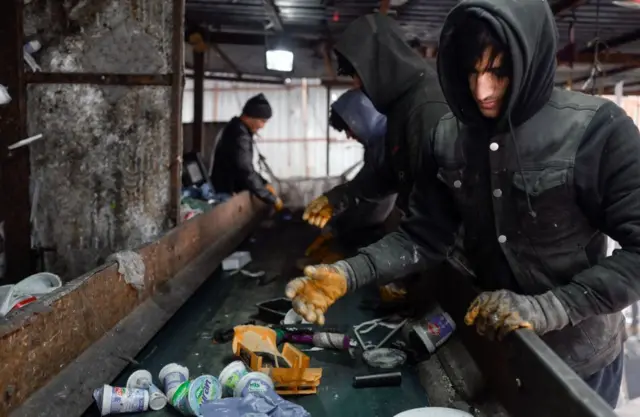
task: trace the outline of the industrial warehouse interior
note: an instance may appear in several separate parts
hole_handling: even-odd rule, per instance
[[[569,417],[640,417],[640,151],[640,0],[4,0],[0,10],[0,294],[0,417],[88,417],[109,415],[235,417]]]

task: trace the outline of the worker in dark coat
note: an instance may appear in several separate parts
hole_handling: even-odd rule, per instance
[[[358,183],[363,176],[367,178],[384,164],[384,137],[386,133],[387,119],[384,115],[378,113],[369,99],[360,89],[352,89],[343,94],[331,105],[329,123],[336,131],[345,132],[346,136],[359,142],[364,148],[364,165],[352,180],[331,189],[324,194],[330,201],[340,201],[349,191],[350,186],[354,182]],[[323,228],[321,236],[317,238],[307,251],[307,255],[312,256],[314,251],[323,254],[328,252],[335,253],[340,252],[339,245],[335,244],[336,239],[347,245],[352,244],[356,247],[372,243],[383,235],[381,226],[387,218],[395,205],[396,193],[382,198],[373,200],[361,199],[344,211],[332,218],[319,216],[315,218],[323,222],[316,224]],[[324,256],[315,259],[323,259]]]
[[[361,250],[358,255],[336,264],[306,267],[306,277],[292,281],[286,291],[297,311],[312,322],[323,322],[326,309],[340,296],[370,283],[383,284],[407,274],[441,265],[447,258],[460,224],[464,226],[464,250],[483,291],[470,306],[464,321],[476,327],[479,333],[499,339],[513,330],[525,328],[535,332],[612,407],[616,406],[622,377],[625,330],[621,310],[640,298],[640,133],[632,120],[613,101],[553,87],[556,70],[557,28],[548,2],[536,0],[462,0],[446,17],[439,44],[438,71],[442,88],[453,113],[440,119],[423,154],[423,164],[411,197],[410,212],[398,231]],[[622,246],[606,257],[606,234]]]
[[[233,118],[225,127],[216,146],[214,161],[211,176],[212,184],[216,192],[232,194],[247,190],[266,203],[274,206],[278,211],[282,206],[282,202],[271,185],[255,170],[253,163],[254,134],[264,127],[267,122],[272,116],[272,109],[264,95],[261,93],[250,98],[243,107],[241,116]]]
[[[370,14],[357,19],[348,26],[334,47],[338,61],[338,72],[343,75],[351,76],[369,98],[378,112],[387,117],[387,132],[385,138],[385,155],[383,164],[350,182],[347,192],[342,194],[339,200],[331,200],[326,195],[318,197],[307,207],[304,217],[312,224],[327,223],[324,219],[343,211],[361,199],[377,199],[398,193],[398,206],[405,210],[419,160],[421,143],[426,142],[431,129],[448,110],[438,82],[436,71],[408,45],[398,24],[389,16],[378,14]]]

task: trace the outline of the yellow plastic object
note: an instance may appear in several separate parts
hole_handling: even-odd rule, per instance
[[[407,292],[403,285],[396,284],[392,283],[384,286],[379,287],[379,292],[382,302],[393,302],[405,299],[407,294]]]
[[[264,373],[270,376],[274,383],[276,392],[281,395],[291,395],[312,394],[317,392],[317,388],[320,384],[322,375],[322,368],[309,368],[310,358],[292,345],[285,343],[281,354],[277,349],[276,340],[277,336],[275,331],[264,326],[235,326],[232,347],[233,351],[251,370]],[[266,363],[265,359],[273,355],[271,367]],[[289,367],[277,367],[284,362]]]

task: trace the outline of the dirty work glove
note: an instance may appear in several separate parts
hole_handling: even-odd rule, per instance
[[[284,205],[282,200],[278,195],[274,187],[270,184],[266,184],[265,187],[272,195],[276,197],[276,201],[274,203],[274,207],[277,212],[281,211]]]
[[[322,234],[316,238],[306,250],[305,252],[305,256],[311,256],[315,253],[322,247],[330,240],[333,238],[332,234],[330,233],[326,233],[328,234]]]
[[[278,212],[282,210],[284,206],[283,201],[278,197],[275,202],[274,205],[275,210]]]
[[[348,287],[348,282],[353,274],[350,266],[344,261],[339,261],[333,264],[324,264],[304,267],[304,277],[297,278],[289,282],[285,289],[285,293],[288,298],[292,300],[293,309],[308,322],[323,325],[325,322],[324,314],[331,305],[338,299],[346,294]]]
[[[505,290],[490,292],[483,292],[472,302],[465,317],[465,324],[470,325],[475,324],[478,333],[492,339],[496,338],[500,340],[509,332],[522,328],[528,328],[541,335],[551,331],[562,329],[569,324],[568,314],[558,298],[550,291],[540,295],[521,295]]]
[[[307,221],[310,224],[322,228],[326,225],[333,215],[333,207],[326,196],[323,195],[313,200],[306,208],[303,214],[303,220]]]

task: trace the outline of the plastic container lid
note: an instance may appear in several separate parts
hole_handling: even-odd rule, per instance
[[[389,369],[394,368],[403,364],[407,358],[406,354],[402,350],[387,348],[379,348],[365,351],[363,354],[364,361],[369,365],[376,368]]]
[[[432,407],[426,407],[422,408],[418,408],[405,411],[398,414],[393,417],[473,417],[472,415],[466,412],[459,410],[450,408]]]
[[[234,397],[241,397],[244,389],[248,383],[252,380],[259,380],[265,383],[273,390],[274,388],[274,384],[270,377],[264,373],[258,372],[250,372],[242,378],[238,382],[234,391]]]

